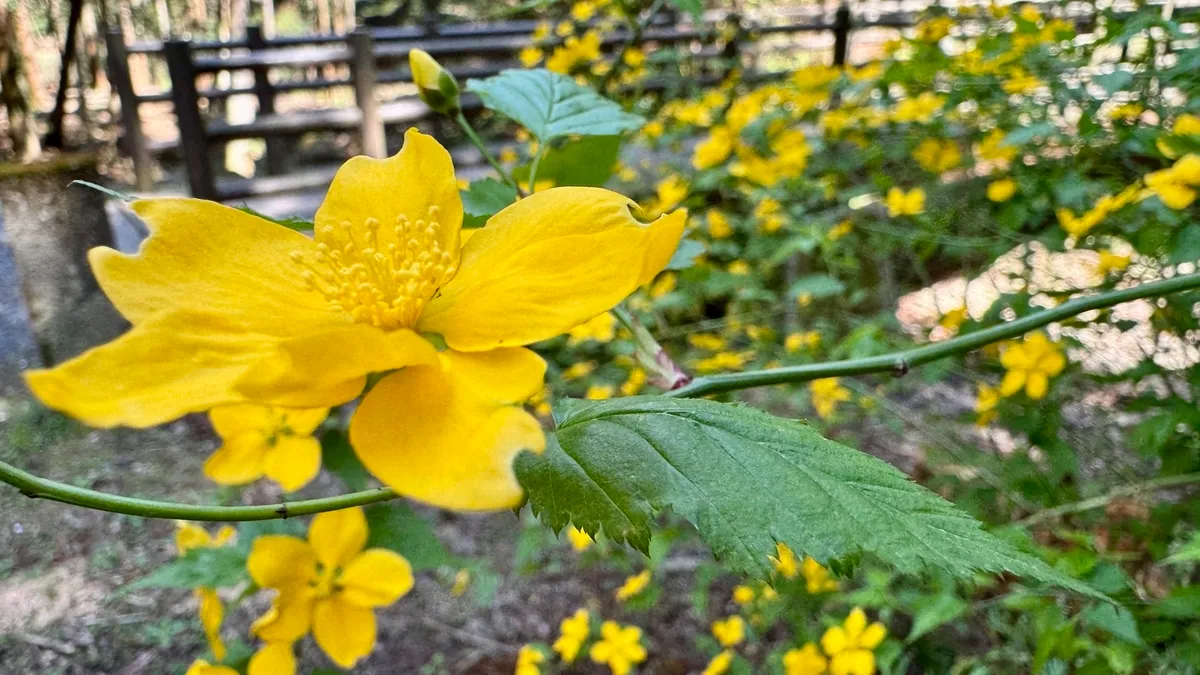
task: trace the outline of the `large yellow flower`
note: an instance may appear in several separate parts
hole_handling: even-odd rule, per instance
[[[88,256],[102,289],[134,327],[126,335],[53,369],[28,372],[29,387],[48,405],[96,426],[153,426],[193,412],[244,402],[299,408],[331,407],[357,398],[371,373],[387,373],[364,398],[350,426],[351,442],[368,470],[403,495],[453,509],[494,509],[515,505],[521,496],[510,462],[522,448],[540,452],[545,440],[537,421],[517,405],[541,390],[545,363],[524,345],[554,337],[608,309],[656,275],[668,263],[682,233],[686,214],[680,210],[646,225],[633,218],[629,199],[599,188],[556,188],[537,193],[506,208],[468,239],[460,234],[463,212],[450,155],[432,138],[410,129],[401,152],[385,161],[358,156],[341,167],[315,219],[315,239],[231,207],[195,199],[143,199],[131,205],[152,230],[137,256],[97,247]],[[424,336],[437,333],[442,351]]]
[[[251,578],[260,586],[278,591],[271,610],[253,624],[253,633],[270,644],[289,644],[301,638],[311,630],[318,645],[341,668],[348,669],[371,652],[376,639],[376,624],[373,609],[391,604],[411,590],[414,581],[410,564],[397,553],[384,549],[363,550],[368,536],[366,519],[361,507],[319,514],[311,522],[307,541],[287,535],[264,535],[255,540],[247,565]]]

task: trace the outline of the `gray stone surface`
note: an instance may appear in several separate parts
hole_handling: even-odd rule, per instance
[[[0,396],[8,396],[20,390],[20,374],[24,369],[41,366],[41,360],[31,319],[21,291],[21,280],[4,225],[4,208],[0,203]]]

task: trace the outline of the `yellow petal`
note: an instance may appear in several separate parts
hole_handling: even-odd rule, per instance
[[[199,617],[211,650],[216,660],[224,661],[226,653],[226,648],[220,634],[221,625],[224,617],[224,609],[220,599],[217,595],[215,590],[210,588],[197,588],[196,594],[199,605]]]
[[[829,665],[829,675],[874,675],[876,666],[873,651],[855,649],[840,653],[832,658]]]
[[[170,421],[187,414],[245,400],[232,386],[255,363],[269,357],[274,339],[244,330],[244,326],[218,315],[198,312],[180,312],[150,317],[116,340],[93,349],[53,369],[27,371],[26,376],[30,389],[43,403],[94,426],[109,427],[120,425],[143,428]]]
[[[209,417],[214,429],[222,439],[230,439],[250,433],[262,433],[273,428],[278,420],[275,410],[269,406],[247,403],[219,407],[209,411]]]
[[[248,675],[295,675],[296,669],[296,661],[294,656],[292,644],[287,642],[274,642],[266,645],[251,657],[248,667]]]
[[[282,342],[269,358],[263,360],[237,382],[236,389],[250,399],[295,407],[331,406],[346,402],[361,393],[368,373],[386,371],[419,364],[436,363],[436,349],[429,342],[410,330],[385,331],[366,324],[350,324],[304,335]]]
[[[376,640],[376,625],[374,613],[371,609],[363,608],[339,599],[335,597],[316,602],[313,615],[313,635],[318,645],[341,669],[349,669],[371,652]]]
[[[539,391],[542,386],[545,364],[535,353],[520,347],[480,353],[443,352],[440,367],[428,366],[410,367],[387,376],[369,392],[350,423],[350,438],[357,455],[372,474],[405,496],[446,508],[465,510],[505,509],[519,502],[522,494],[510,464],[520,450],[542,451],[545,439],[537,420],[516,405]]]
[[[844,622],[843,626],[849,641],[855,643],[867,625],[867,618],[864,611],[856,606],[849,614]]]
[[[848,643],[846,632],[841,626],[834,626],[826,630],[821,639],[821,645],[826,654],[832,656],[837,654],[847,649]]]
[[[320,471],[321,461],[321,446],[319,441],[311,436],[281,436],[276,439],[275,445],[266,452],[262,464],[263,471],[267,477],[279,484],[285,492],[292,492],[299,490],[315,478]]]
[[[322,513],[314,517],[309,528],[308,537],[319,562],[327,568],[339,568],[344,567],[363,550],[368,536],[368,528],[364,512],[359,506],[337,511]]]
[[[999,388],[1000,395],[1005,397],[1011,396],[1019,391],[1025,386],[1026,378],[1026,371],[1020,370],[1010,370],[1005,373]]]
[[[298,436],[311,435],[328,416],[329,410],[326,406],[317,408],[310,408],[288,409],[284,411],[284,416],[287,426]]]
[[[879,622],[873,622],[864,630],[858,641],[860,647],[865,649],[872,650],[876,648],[883,640],[886,637],[887,631],[884,625]]]
[[[376,548],[367,550],[353,559],[343,571],[338,580],[342,588],[341,597],[347,602],[363,607],[369,608],[389,605],[410,591],[414,583],[412,568],[406,559],[399,554],[389,550]]]
[[[442,250],[451,253],[453,262],[457,263],[463,213],[460,195],[450,154],[432,137],[410,128],[405,134],[403,148],[394,156],[387,159],[377,159],[361,156],[350,159],[339,169],[321,206],[315,216],[315,226],[319,232],[324,227],[341,228],[347,224],[354,239],[360,242],[366,241],[366,219],[375,219],[380,225],[378,233],[381,249],[395,243],[403,247],[406,242],[395,242],[394,227],[398,217],[403,216],[413,222],[430,219],[430,208],[435,207],[437,221],[442,224],[438,232],[438,242]]]
[[[238,675],[237,671],[226,666],[220,665],[212,665],[205,661],[201,660],[195,660],[184,675]]]
[[[1038,371],[1029,371],[1027,375],[1025,386],[1025,390],[1027,394],[1031,399],[1038,400],[1044,398],[1048,390],[1048,385],[1049,379],[1045,373]]]
[[[309,543],[296,537],[284,535],[263,535],[255,539],[247,563],[248,572],[255,583],[262,587],[280,589],[290,589],[305,586],[316,576],[316,555]]]
[[[293,252],[308,253],[315,250],[313,241],[298,232],[231,207],[205,200],[172,198],[135,201],[131,208],[146,221],[151,233],[135,256],[128,255],[106,248],[94,248],[88,256],[100,286],[119,311],[135,325],[158,313],[187,310],[201,303],[207,312],[236,318],[260,332],[283,336],[303,327],[350,320],[337,315],[319,292],[309,289],[302,278],[303,268],[289,257]]]
[[[255,433],[248,433],[228,439],[208,459],[203,466],[203,473],[211,480],[222,485],[241,485],[255,481],[264,475],[265,458],[269,449],[265,438]]]
[[[418,329],[441,334],[451,348],[462,351],[482,351],[498,347],[524,345],[558,335],[610,308],[661,271],[673,255],[686,223],[686,212],[681,210],[664,216],[648,225],[637,222],[630,212],[631,201],[613,192],[597,188],[568,187],[545,190],[512,204],[494,216],[463,248],[459,272],[426,307]]]
[[[290,643],[300,639],[308,632],[312,623],[313,599],[306,586],[297,590],[280,592],[268,612],[253,622],[250,629],[252,634],[268,642],[281,642]]]
[[[1055,350],[1049,352],[1041,357],[1037,364],[1037,368],[1048,375],[1053,376],[1059,374],[1065,368],[1066,362],[1065,356],[1060,352]]]

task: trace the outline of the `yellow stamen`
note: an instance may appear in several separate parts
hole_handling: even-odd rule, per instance
[[[378,220],[369,217],[365,223],[363,241],[357,241],[350,222],[343,222],[340,227],[327,225],[316,231],[317,253],[310,259],[297,252],[291,258],[306,268],[302,275],[309,287],[321,292],[332,306],[351,315],[355,321],[386,329],[413,328],[429,299],[457,272],[450,252],[443,250],[438,240],[441,229],[438,206],[430,206],[426,218],[413,221],[403,214],[398,216],[390,231],[382,231]]]

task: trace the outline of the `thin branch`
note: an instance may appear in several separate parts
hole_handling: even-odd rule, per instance
[[[1200,473],[1190,473],[1162,477],[1114,489],[1104,495],[1039,511],[1015,523],[1021,525],[1031,525],[1062,516],[1105,507],[1113,501],[1169,488],[1200,483]]]
[[[484,142],[478,135],[465,116],[460,110],[454,118],[472,143],[479,149],[486,162],[500,175],[501,179],[515,189],[520,193],[520,187],[514,179],[499,163],[491,153]]]

